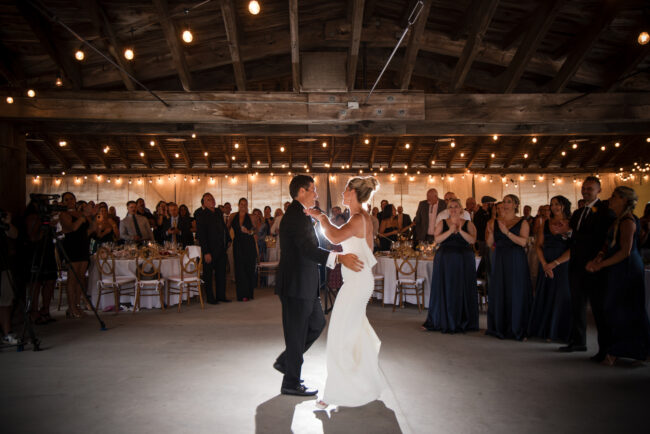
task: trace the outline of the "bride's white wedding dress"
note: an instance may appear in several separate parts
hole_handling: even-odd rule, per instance
[[[365,238],[351,237],[341,243],[344,253],[354,253],[364,264],[364,268],[358,273],[342,266],[343,284],[338,293],[333,309],[328,329],[326,350],[327,378],[322,399],[324,403],[342,406],[361,406],[378,399],[386,384],[378,363],[378,358],[381,342],[366,317],[366,306],[373,291],[374,283],[372,268],[377,262]]]

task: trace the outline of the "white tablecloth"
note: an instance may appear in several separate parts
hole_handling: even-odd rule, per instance
[[[98,300],[99,293],[97,283],[100,277],[94,257],[92,257],[90,265],[88,283],[91,294],[92,301],[99,311],[115,304],[113,293],[105,294]],[[180,276],[180,255],[179,257],[167,258],[161,259],[160,270],[163,279],[170,276]],[[115,259],[116,276],[130,276],[135,278],[136,274],[136,266],[135,259]],[[140,308],[160,308],[160,300],[158,296],[147,296],[141,297]],[[135,300],[133,296],[125,295],[120,298],[120,303],[127,303],[134,304]],[[178,295],[171,295],[170,300],[170,305],[178,304]],[[164,301],[167,302],[167,282],[165,282],[164,291]],[[144,290],[148,293],[152,293],[154,291],[148,290]],[[183,299],[186,300],[186,295]]]
[[[376,258],[377,262],[373,270],[374,275],[384,275],[384,290],[385,304],[393,304],[394,302],[397,281],[395,265],[392,257],[381,256]],[[417,275],[418,278],[424,278],[424,289],[425,301],[424,306],[428,309],[433,265],[433,259],[429,260],[421,260],[418,262]],[[408,296],[404,299],[409,303],[416,304],[417,300],[415,296]],[[476,269],[480,265],[481,258],[476,256]],[[374,294],[380,299],[382,294]]]

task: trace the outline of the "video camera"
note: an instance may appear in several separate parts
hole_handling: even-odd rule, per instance
[[[62,205],[55,205],[50,203],[50,201],[60,198],[60,194],[43,194],[31,193],[30,198],[36,205],[37,212],[41,216],[49,215],[56,212],[67,211],[66,207]]]

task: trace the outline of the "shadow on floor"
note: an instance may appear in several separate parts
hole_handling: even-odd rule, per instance
[[[327,411],[315,411],[316,417],[322,422],[324,434],[333,434],[359,432],[366,432],[375,434],[386,433],[402,433],[395,414],[391,409],[387,408],[383,402],[377,400],[360,407],[339,407],[337,411],[326,412]]]
[[[255,424],[255,430],[256,434],[269,433],[290,433],[296,407],[302,402],[306,400],[314,400],[314,397],[297,397],[282,395],[278,395],[256,407]]]

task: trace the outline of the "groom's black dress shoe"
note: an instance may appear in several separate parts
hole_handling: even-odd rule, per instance
[[[306,396],[315,396],[319,391],[315,389],[311,390],[307,389],[307,387],[302,384],[294,388],[290,388],[282,387],[281,390],[281,394],[285,395]]]
[[[274,370],[275,369],[284,375],[285,373],[285,369],[283,365],[276,361],[273,365]],[[302,379],[300,379],[300,383],[302,383],[305,381]]]
[[[557,350],[560,352],[564,352],[566,353],[573,352],[583,352],[587,351],[587,347],[583,345],[581,346],[569,344],[569,345],[561,347]]]
[[[603,353],[599,352],[593,356],[590,357],[590,360],[596,363],[600,363],[604,361],[606,357],[606,353]]]

